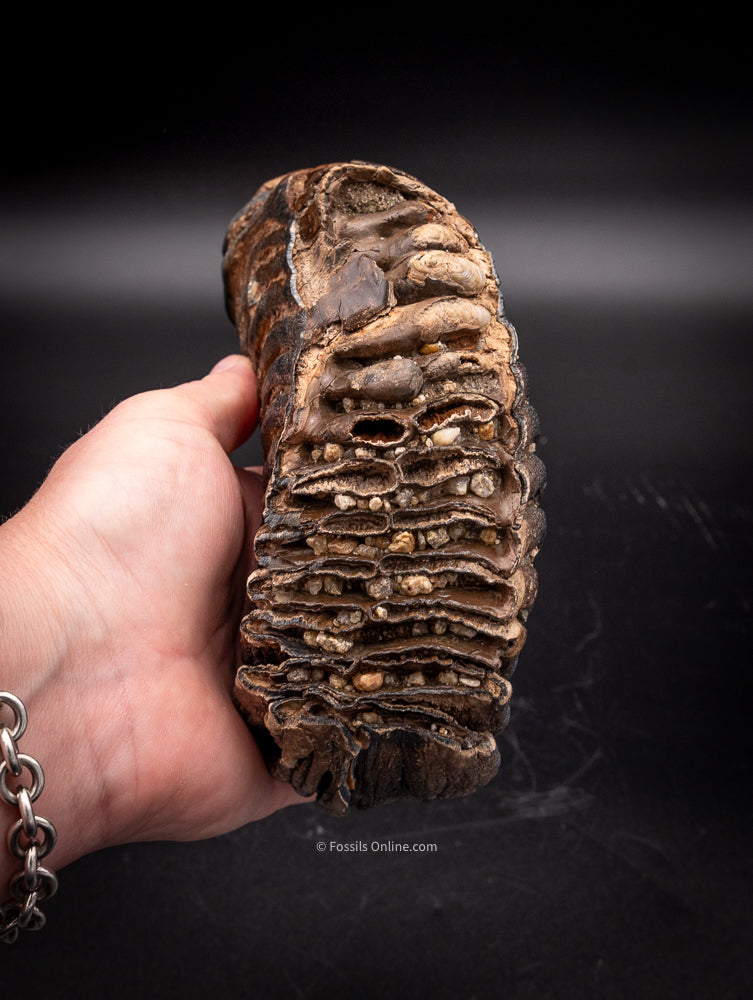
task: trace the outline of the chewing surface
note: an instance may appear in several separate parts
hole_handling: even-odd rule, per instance
[[[473,229],[452,204],[415,179],[391,168],[356,162],[298,171],[268,182],[232,222],[226,238],[224,266],[228,310],[259,376],[266,485],[264,520],[255,540],[258,568],[247,581],[252,608],[242,623],[243,662],[234,687],[237,704],[258,738],[272,772],[335,813],[400,797],[427,798],[468,794],[491,779],[500,765],[495,736],[507,723],[511,675],[526,637],[525,621],[538,589],[533,560],[546,528],[539,502],[545,471],[535,452],[538,427],[518,358],[516,332],[504,317],[494,265]]]

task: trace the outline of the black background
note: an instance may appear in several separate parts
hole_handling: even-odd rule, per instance
[[[479,11],[455,11],[471,30],[445,24],[435,33],[391,10],[356,11],[322,27],[280,8],[261,23],[252,15],[225,20],[216,33],[90,23],[76,41],[69,23],[15,35],[18,62],[6,64],[0,289],[2,317],[0,515],[10,515],[29,497],[61,450],[125,395],[201,375],[237,343],[221,302],[220,249],[227,221],[265,179],[299,167],[353,157],[387,163],[412,173],[455,202],[494,254],[546,437],[548,537],[537,563],[542,586],[515,681],[512,722],[500,741],[504,769],[490,786],[465,801],[394,804],[334,821],[315,806],[302,806],[207,843],[130,845],[83,859],[64,871],[44,929],[0,953],[0,982],[12,992],[28,981],[41,997],[159,996],[346,997],[560,998],[617,997],[739,998],[753,991],[751,911],[750,571],[750,343],[753,333],[751,153],[747,60],[733,23],[716,33],[685,19],[663,35],[652,25],[567,25],[554,45],[486,25]],[[436,843],[435,853],[336,852],[329,841]],[[261,459],[256,439],[234,457],[251,465]]]

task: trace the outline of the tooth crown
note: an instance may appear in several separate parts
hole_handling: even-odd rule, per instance
[[[336,814],[400,797],[428,798],[467,794],[492,779],[500,763],[494,735],[507,723],[511,676],[526,635],[524,623],[538,588],[533,562],[546,526],[538,501],[546,479],[535,449],[538,425],[517,357],[517,334],[504,317],[494,265],[470,224],[443,198],[412,177],[391,168],[356,162],[298,171],[268,182],[230,224],[223,262],[228,310],[259,376],[266,487],[264,521],[254,541],[258,568],[247,581],[252,607],[241,627],[243,661],[234,686],[236,702],[259,741],[272,772]]]

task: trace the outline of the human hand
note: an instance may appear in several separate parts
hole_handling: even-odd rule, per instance
[[[120,404],[62,455],[31,502],[0,528],[0,687],[22,697],[30,717],[21,749],[39,759],[48,780],[37,809],[58,828],[58,845],[49,863],[56,868],[103,846],[138,840],[203,838],[226,832],[302,799],[288,786],[270,777],[254,740],[230,700],[246,578],[251,566],[251,540],[261,520],[263,488],[259,474],[234,468],[227,455],[253,431],[259,414],[255,378],[247,358],[231,355],[200,381],[137,395]],[[18,814],[0,801],[0,820],[11,823]]]

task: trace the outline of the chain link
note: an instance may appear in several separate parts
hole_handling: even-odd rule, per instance
[[[58,880],[54,873],[39,863],[54,848],[57,838],[56,829],[50,821],[34,813],[33,804],[44,789],[44,774],[41,766],[33,757],[19,752],[17,744],[27,727],[27,712],[21,700],[8,692],[0,691],[0,711],[5,704],[13,714],[13,722],[10,726],[0,723],[0,798],[10,805],[18,809],[19,817],[10,827],[7,837],[7,845],[12,854],[23,863],[23,869],[12,877],[9,884],[11,901],[0,905],[0,940],[11,944],[17,939],[20,929],[38,930],[45,924],[45,917],[37,905],[57,892]],[[8,777],[19,778],[26,767],[32,779],[30,788],[20,782],[13,791],[8,785]]]

